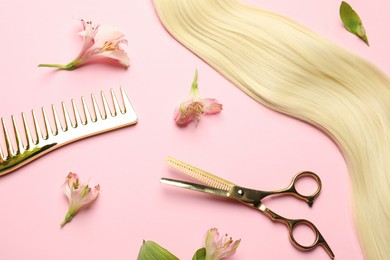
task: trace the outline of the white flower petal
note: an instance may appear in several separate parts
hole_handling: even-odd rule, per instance
[[[107,42],[114,42],[124,37],[124,34],[121,32],[115,27],[111,25],[103,25],[101,26],[100,26],[95,36],[95,46],[97,47],[101,47]]]
[[[126,67],[129,67],[130,63],[129,57],[125,51],[117,49],[116,49],[112,51],[103,51],[96,55],[109,58],[116,60]]]

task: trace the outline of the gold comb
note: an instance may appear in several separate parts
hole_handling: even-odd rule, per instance
[[[168,157],[165,162],[173,168],[197,180],[214,188],[221,189],[227,191],[231,190],[234,185],[234,184],[221,178],[200,169],[187,164],[171,157]]]
[[[74,99],[71,100],[73,115],[73,121],[70,117],[64,102],[61,104],[63,116],[64,124],[62,125],[54,105],[51,106],[54,122],[54,128],[51,127],[45,110],[42,106],[42,113],[45,131],[46,132],[42,132],[37,119],[36,113],[32,109],[32,116],[35,132],[35,138],[33,138],[24,113],[21,114],[24,128],[25,140],[22,140],[15,118],[12,114],[11,118],[13,127],[15,145],[13,145],[5,122],[1,117],[1,125],[5,140],[6,154],[2,149],[0,144],[0,176],[11,172],[49,152],[67,144],[84,138],[138,123],[137,122],[137,116],[122,86],[120,89],[123,105],[123,110],[120,106],[113,90],[110,90],[113,105],[113,109],[110,109],[103,91],[101,95],[103,110],[100,110],[93,93],[91,96],[94,114],[90,113],[84,98],[81,97],[83,114],[83,118],[81,118]]]

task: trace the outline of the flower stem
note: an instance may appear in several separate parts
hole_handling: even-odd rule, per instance
[[[80,63],[76,61],[72,61],[74,62],[71,62],[65,65],[61,64],[39,64],[38,67],[49,67],[56,68],[64,70],[72,70],[76,68],[79,64]]]
[[[75,213],[73,212],[68,211],[64,219],[61,223],[60,225],[62,229],[62,226],[63,228],[65,224],[69,223],[72,219],[74,217]]]
[[[199,100],[198,91],[198,70],[196,69],[194,78],[192,84],[191,89],[189,95],[190,98],[192,96],[194,100]]]

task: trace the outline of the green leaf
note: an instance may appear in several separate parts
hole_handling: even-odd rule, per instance
[[[356,35],[360,38],[369,46],[368,38],[367,38],[365,29],[359,16],[352,8],[349,4],[343,1],[340,6],[340,17],[346,29],[350,32]]]
[[[142,246],[141,247],[138,255],[137,260],[179,260],[179,258],[178,258],[164,248],[152,241],[144,241]]]
[[[205,248],[201,248],[197,250],[192,259],[193,260],[204,260],[206,256],[206,250]]]

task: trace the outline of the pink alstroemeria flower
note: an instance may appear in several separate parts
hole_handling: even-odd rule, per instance
[[[206,255],[205,260],[217,260],[225,258],[233,255],[239,245],[241,240],[237,240],[233,242],[232,238],[230,237],[226,234],[222,236],[219,235],[217,228],[213,228],[208,231],[206,235],[205,242]]]
[[[222,108],[222,104],[218,103],[216,99],[206,98],[200,98],[198,94],[198,85],[197,81],[198,77],[198,72],[197,69],[195,75],[190,92],[186,100],[181,103],[178,108],[175,109],[174,115],[174,119],[177,125],[181,126],[185,126],[193,120],[196,126],[199,121],[201,115],[206,114],[216,114],[221,112]]]
[[[71,62],[65,65],[59,64],[39,64],[38,67],[52,67],[60,69],[69,70],[74,69],[92,58],[100,57],[104,57],[112,59],[117,61],[126,68],[129,67],[129,58],[126,52],[122,49],[122,45],[127,44],[127,40],[123,39],[124,35],[123,33],[117,30],[114,26],[110,25],[95,26],[91,21],[85,21],[81,19],[83,30],[79,33],[84,39],[83,47],[78,56]]]
[[[97,197],[99,193],[100,187],[98,184],[93,189],[88,186],[90,185],[85,185],[80,183],[78,175],[74,173],[69,173],[65,180],[64,187],[64,191],[69,201],[69,208],[67,213],[62,223],[61,222],[61,227],[70,222],[79,210],[82,207],[94,201]]]

